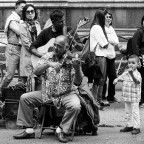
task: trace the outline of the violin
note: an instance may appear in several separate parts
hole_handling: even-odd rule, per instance
[[[84,62],[81,58],[81,52],[76,52],[72,53],[69,51],[67,51],[64,56],[63,61],[61,63],[62,65],[67,64],[73,64],[74,61],[78,61],[79,63],[83,63]]]

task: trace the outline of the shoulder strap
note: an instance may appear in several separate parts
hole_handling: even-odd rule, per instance
[[[94,49],[94,52],[96,52],[96,49],[99,43],[97,43]]]

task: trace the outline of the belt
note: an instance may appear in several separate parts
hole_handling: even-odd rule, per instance
[[[12,45],[21,47],[21,45],[19,44],[8,43]]]

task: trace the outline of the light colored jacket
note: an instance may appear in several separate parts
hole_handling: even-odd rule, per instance
[[[13,21],[15,22],[15,26],[16,24],[18,28],[21,21],[20,17],[14,10],[9,17],[7,19],[5,25],[4,31],[6,35],[7,39],[7,42],[10,43],[16,44],[20,44],[19,35],[16,34],[13,30],[9,29],[10,22]]]
[[[20,35],[22,46],[21,50],[20,63],[20,76],[29,76],[33,70],[33,67],[31,61],[31,53],[29,51],[30,46],[32,42],[31,34],[30,34],[28,26],[26,23],[27,22],[22,22],[20,25]],[[35,23],[37,31],[37,35],[41,32],[41,28],[39,23],[36,20]]]

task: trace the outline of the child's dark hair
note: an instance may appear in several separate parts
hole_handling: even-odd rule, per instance
[[[139,57],[137,55],[133,54],[129,56],[128,59],[135,58],[137,59],[137,62],[139,62]]]

